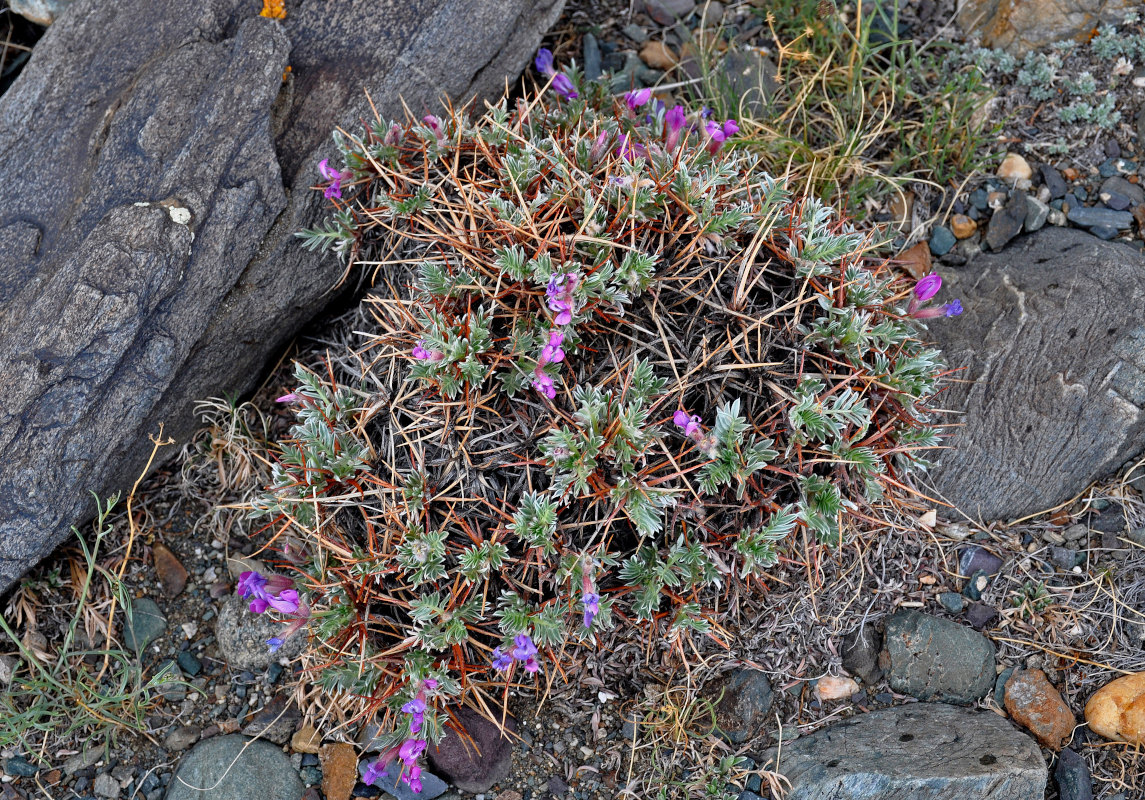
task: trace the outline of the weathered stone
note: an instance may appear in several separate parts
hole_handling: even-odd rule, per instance
[[[311,754],[317,754],[320,748],[321,736],[312,724],[306,723],[294,733],[291,739],[291,748],[297,752]]]
[[[1095,228],[1106,228],[1112,230],[1115,236],[1117,230],[1127,230],[1132,227],[1134,220],[1133,215],[1127,211],[1116,211],[1109,209],[1097,207],[1087,207],[1079,205],[1072,205],[1067,214],[1067,219],[1079,226]]]
[[[142,654],[145,648],[165,632],[167,622],[166,618],[155,602],[148,598],[141,598],[132,601],[131,617],[130,621],[124,625],[124,636],[125,644],[133,650],[137,656]]]
[[[401,777],[401,772],[397,769],[392,769],[387,776],[379,779],[374,785],[387,794],[400,800],[433,800],[445,793],[449,785],[439,777],[425,769],[422,770],[420,777],[422,788],[420,792],[415,793]]]
[[[18,14],[37,24],[46,26],[50,25],[72,4],[73,0],[8,0],[9,9],[13,13]]]
[[[258,670],[266,669],[271,663],[281,659],[292,659],[300,653],[305,640],[305,631],[299,631],[288,637],[276,652],[270,652],[267,640],[273,637],[281,637],[285,625],[266,614],[256,614],[250,611],[247,601],[233,594],[224,604],[217,617],[216,636],[219,647],[229,666],[235,669]]]
[[[1029,181],[1032,177],[1033,171],[1026,159],[1019,154],[1010,152],[1006,155],[996,171],[997,176],[1012,186],[1021,181]]]
[[[964,368],[943,397],[944,406],[961,412],[928,479],[938,495],[974,519],[1013,519],[1053,507],[1072,497],[1091,482],[1112,473],[1145,449],[1145,326],[1139,312],[1145,305],[1145,256],[1125,244],[1101,242],[1078,230],[1050,228],[1020,239],[1003,253],[983,255],[972,272],[950,271],[943,292],[961,299],[966,312],[954,320],[941,320],[929,326],[929,336],[937,342],[950,368]]]
[[[993,685],[995,673],[995,653],[993,644],[978,632],[949,620],[941,619],[910,610],[900,610],[887,619],[884,640],[885,669],[892,689],[919,699],[968,704],[986,695]]]
[[[640,57],[647,65],[660,70],[668,70],[675,66],[679,59],[676,55],[663,41],[648,41],[641,49]]]
[[[166,800],[266,800],[299,800],[304,789],[297,772],[281,749],[268,742],[259,740],[253,741],[239,735],[226,735],[203,740],[184,756],[168,786]]]
[[[1061,751],[1058,758],[1058,763],[1054,771],[1054,776],[1058,786],[1059,800],[1093,800],[1092,778],[1086,761],[1072,749],[1066,748]]]
[[[832,726],[783,745],[779,770],[792,784],[785,800],[1030,800],[1043,797],[1048,773],[1037,743],[996,714],[935,703],[920,703],[859,714]],[[763,758],[774,766],[777,750],[770,750]]]
[[[696,7],[696,0],[643,0],[643,5],[646,13],[657,23],[661,25],[673,25],[679,20],[686,18]]]
[[[733,744],[740,744],[757,735],[767,721],[767,716],[773,700],[773,694],[767,675],[759,670],[744,668],[737,671],[705,688],[704,693],[715,705],[716,733]]]
[[[1003,49],[1015,55],[1022,55],[1031,50],[1043,50],[1056,42],[1073,39],[1079,42],[1087,40],[1093,30],[1101,24],[1117,21],[1121,12],[1127,10],[1135,0],[963,0],[958,5],[957,21],[966,33],[979,33],[984,46]]]
[[[987,227],[985,241],[990,249],[996,252],[1000,250],[1021,232],[1027,215],[1026,193],[1019,191],[1014,191],[1004,205],[993,214]]]
[[[185,750],[198,741],[201,731],[199,726],[180,726],[171,731],[164,739],[163,746],[167,751],[176,752]]]
[[[1042,670],[1016,670],[1005,684],[1005,708],[1014,721],[1028,729],[1042,745],[1054,750],[1060,750],[1072,735],[1075,720],[1072,712]]]
[[[338,743],[324,746],[321,751],[322,781],[322,789],[326,800],[348,800],[358,779],[357,756],[353,746],[345,743]]]
[[[157,543],[152,547],[153,562],[155,570],[166,597],[173,598],[182,592],[186,585],[188,574],[186,570],[171,550],[161,543]]]
[[[961,214],[956,214],[951,217],[950,224],[950,228],[955,237],[960,240],[968,238],[976,233],[978,227],[976,221],[965,215]]]
[[[1091,730],[1109,740],[1127,741],[1138,744],[1145,744],[1145,672],[1139,672],[1116,679],[1100,689],[1087,702],[1084,713]]]
[[[816,681],[815,692],[821,701],[832,701],[847,698],[859,691],[859,686],[853,678],[829,675],[825,675]]]
[[[1025,200],[1026,204],[1026,216],[1024,222],[1024,230],[1031,233],[1041,229],[1045,224],[1048,219],[1050,208],[1043,202],[1039,199],[1033,196],[1027,195]]]
[[[455,787],[465,792],[481,793],[507,778],[512,765],[513,743],[512,733],[516,730],[516,721],[511,717],[506,718],[506,727],[510,733],[503,734],[499,725],[469,708],[461,707],[454,709],[455,719],[465,733],[463,737],[451,726],[438,745],[429,748],[427,756],[434,769],[446,777]]]
[[[723,59],[723,67],[728,83],[728,91],[736,98],[739,105],[739,113],[750,116],[757,116],[769,106],[778,88],[778,71],[774,62],[757,49],[731,48]]]
[[[883,673],[879,665],[879,654],[882,649],[882,640],[874,625],[863,625],[844,636],[841,645],[842,666],[848,673],[859,678],[869,687],[882,679]]]
[[[526,62],[563,5],[562,0],[410,0],[379,11],[372,0],[298,4],[281,22],[259,17],[249,0],[168,3],[149,0],[77,0],[38,43],[28,64],[0,101],[0,367],[8,386],[0,412],[0,445],[7,455],[0,469],[0,592],[68,536],[70,527],[92,513],[89,489],[103,496],[130,486],[151,452],[148,437],[165,421],[164,434],[184,444],[196,426],[192,403],[200,397],[247,392],[258,384],[265,364],[329,298],[343,267],[337,258],[303,249],[293,233],[326,217],[326,201],[309,187],[318,182],[317,162],[336,153],[329,134],[338,126],[353,130],[377,111],[391,118],[439,107],[440,96],[497,95]],[[179,446],[161,451],[160,460],[176,455]]]
[[[97,796],[111,800],[118,800],[121,793],[121,787],[118,781],[109,773],[101,773],[95,777],[93,784],[93,790]]]
[[[282,693],[275,695],[265,706],[254,714],[242,731],[244,735],[264,739],[279,745],[285,744],[290,738],[301,716],[300,710]]]
[[[959,573],[968,576],[980,571],[988,575],[996,575],[1004,564],[1004,560],[980,545],[969,544],[959,548]]]

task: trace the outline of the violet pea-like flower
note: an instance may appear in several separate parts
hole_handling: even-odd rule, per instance
[[[524,660],[537,654],[537,649],[530,637],[526,634],[518,634],[514,640],[515,647],[512,653],[513,657],[518,660]]]
[[[579,95],[570,79],[562,73],[554,75],[552,82],[552,87],[560,96],[566,100],[578,99]]]
[[[342,197],[341,181],[354,175],[351,171],[340,172],[329,167],[328,163],[328,159],[323,159],[318,166],[319,171],[324,179],[331,181],[330,185],[324,190],[324,197],[327,199]]]
[[[565,353],[561,347],[564,338],[564,334],[557,330],[550,331],[549,340],[542,350],[541,361],[546,364],[549,363],[558,363],[563,361],[565,357]]]
[[[653,91],[649,88],[638,90],[631,90],[624,95],[625,101],[629,109],[633,111],[649,102]]]
[[[524,667],[527,672],[532,673],[536,673],[539,671],[540,667],[539,663],[533,655],[529,655],[524,661]]]
[[[555,399],[556,393],[555,384],[552,378],[546,374],[538,367],[534,372],[534,379],[532,383],[533,388],[550,400]]]
[[[417,765],[411,765],[405,773],[405,780],[413,794],[420,794],[423,789],[423,785],[420,779],[421,771],[421,767]]]
[[[294,393],[290,393],[276,398],[275,402],[284,403],[292,403],[297,401],[297,395]]]
[[[300,605],[298,593],[292,589],[285,589],[276,597],[272,596],[268,596],[267,600],[270,606],[276,610],[282,613],[292,614],[298,611]]]
[[[408,739],[403,743],[399,749],[398,755],[407,766],[412,766],[418,757],[426,750],[427,742],[425,739]]]
[[[422,727],[424,719],[424,713],[426,709],[426,703],[422,698],[418,697],[408,702],[402,706],[401,710],[405,713],[411,716],[411,720],[410,729],[412,733],[419,733]]]
[[[285,641],[281,638],[277,637],[271,637],[265,641],[269,648],[270,652],[277,652]]]
[[[665,126],[667,131],[667,135],[665,141],[665,147],[670,152],[674,150],[678,146],[682,133],[687,121],[685,111],[681,105],[677,105],[667,111],[665,115]]]
[[[936,273],[931,273],[918,281],[914,288],[914,292],[915,296],[919,302],[925,302],[935,297],[941,288],[942,280],[940,276]]]
[[[690,415],[685,411],[681,410],[677,410],[673,417],[674,424],[683,431],[686,436],[694,439],[702,435],[702,431],[701,427],[702,419],[698,416],[694,415]]]
[[[503,652],[502,647],[496,647],[493,652],[493,657],[492,666],[499,671],[505,671],[509,669],[513,663],[513,659],[511,655]]]
[[[553,61],[553,55],[551,51],[546,48],[540,48],[537,53],[534,61],[537,71],[547,76],[551,76],[554,72]]]
[[[257,571],[245,571],[240,574],[236,587],[237,594],[241,597],[245,598],[252,595],[258,597],[264,594],[264,588],[267,583],[267,579]]]
[[[599,602],[600,598],[598,594],[594,592],[585,592],[582,597],[582,601],[584,609],[584,627],[590,627],[596,615],[599,614]]]
[[[370,762],[364,762],[359,768],[362,782],[367,786],[371,786],[381,778],[388,777],[387,764],[380,758]]]

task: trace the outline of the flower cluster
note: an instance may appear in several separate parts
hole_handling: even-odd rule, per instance
[[[266,612],[269,608],[292,617],[293,621],[282,637],[272,637],[266,641],[272,652],[277,651],[288,637],[301,628],[311,616],[308,606],[301,600],[292,580],[284,576],[274,575],[268,578],[255,571],[243,571],[236,585],[236,593],[244,599],[250,598],[249,608],[253,613],[260,614]]]
[[[539,672],[540,665],[536,658],[538,651],[530,636],[526,634],[519,634],[514,639],[514,647],[507,653],[500,647],[495,648],[492,655],[492,664],[495,669],[507,672],[516,661],[523,662],[525,670],[531,673]]]
[[[926,319],[944,316],[951,317],[960,315],[964,310],[958,298],[940,306],[928,306],[922,305],[938,294],[942,284],[941,277],[935,273],[931,273],[918,281],[914,288],[912,298],[906,314],[916,319]]]
[[[324,159],[318,164],[318,169],[320,174],[324,180],[331,181],[324,191],[325,199],[342,198],[342,181],[347,180],[353,176],[353,170],[338,171],[331,168],[328,163],[328,159]]]
[[[405,741],[399,746],[392,748],[374,761],[366,763],[360,768],[363,783],[371,787],[379,778],[389,777],[388,767],[396,758],[403,762],[401,777],[414,794],[420,794],[423,788],[420,778],[423,769],[417,762],[421,755],[427,750],[428,740],[411,738]]]
[[[570,78],[563,73],[559,73],[554,69],[552,52],[542,47],[538,52],[535,59],[536,70],[551,79],[552,89],[566,100],[578,99],[579,95]]]
[[[538,360],[534,373],[533,387],[544,396],[551,400],[557,395],[554,380],[545,370],[548,365],[562,362],[565,357],[565,353],[561,346],[564,339],[564,334],[556,328],[549,332],[549,340],[544,346]]]

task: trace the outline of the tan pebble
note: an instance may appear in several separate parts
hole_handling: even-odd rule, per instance
[[[1029,181],[1032,176],[1032,169],[1028,163],[1021,155],[1014,153],[1007,153],[996,173],[998,177],[1012,184],[1018,181]]]
[[[188,577],[187,571],[171,550],[161,543],[157,543],[152,547],[153,564],[166,597],[173,598],[182,592],[186,585]]]
[[[932,271],[932,260],[928,242],[920,242],[904,251],[899,255],[898,260],[904,270],[915,280],[920,280]]]
[[[1075,722],[1074,715],[1042,670],[1038,669],[1016,670],[1005,684],[1005,702],[1006,710],[1014,720],[1031,731],[1042,745],[1057,751],[1071,738]]]
[[[989,207],[994,210],[998,210],[1004,206],[1008,197],[1005,192],[994,191],[987,194],[987,200]]]
[[[664,42],[656,41],[648,41],[640,51],[640,58],[649,66],[656,69],[667,71],[678,63],[678,58]]]
[[[1064,169],[1063,168],[1062,173],[1063,177],[1068,181],[1076,181],[1080,174],[1076,168],[1068,167]]]
[[[322,770],[322,787],[326,800],[348,800],[358,779],[357,756],[353,746],[344,742],[325,746],[321,750],[320,758]]]
[[[1145,672],[1139,672],[1116,679],[1096,692],[1087,703],[1085,709],[1085,718],[1094,732],[1109,740],[1126,741],[1136,744],[1145,744]]]
[[[973,235],[977,230],[977,222],[966,215],[956,214],[951,218],[950,223],[951,229],[957,239],[965,239]]]
[[[857,682],[850,678],[827,675],[819,679],[816,686],[816,691],[821,701],[827,701],[848,698],[859,690]]]
[[[296,752],[311,754],[317,754],[319,751],[319,746],[321,738],[312,724],[307,723],[294,733],[291,740],[291,747]]]

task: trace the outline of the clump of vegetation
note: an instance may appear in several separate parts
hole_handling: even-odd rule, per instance
[[[958,313],[953,307],[919,308],[940,289],[935,276],[914,292],[865,255],[870,243],[815,198],[798,197],[761,169],[758,156],[742,146],[737,122],[652,102],[647,90],[616,98],[572,70],[560,73],[543,50],[536,64],[553,91],[495,105],[474,119],[461,112],[395,123],[378,119],[357,135],[337,135],[343,167],[320,166],[333,218],[302,239],[379,274],[382,288],[369,302],[375,323],[353,368],[297,369],[298,389],[281,399],[297,408],[298,420],[281,448],[272,484],[258,507],[292,577],[245,574],[239,588],[257,612],[278,611],[309,630],[316,679],[344,714],[377,721],[382,756],[367,768],[368,781],[396,767],[416,787],[419,755],[446,730],[451,704],[462,700],[499,719],[511,690],[561,668],[577,649],[616,625],[633,625],[681,650],[688,637],[708,635],[719,621],[712,600],[732,582],[746,582],[781,559],[792,535],[834,547],[904,483],[939,439],[928,405],[943,371],[936,352],[918,342],[915,319]]]
[[[144,669],[135,654],[96,642],[107,637],[111,627],[105,615],[113,600],[126,614],[125,628],[131,628],[131,595],[119,577],[102,563],[100,550],[111,531],[110,518],[119,498],[114,497],[98,504],[91,543],[75,530],[81,552],[71,562],[71,575],[48,574],[42,581],[24,580],[0,620],[0,628],[21,655],[12,670],[11,681],[0,694],[0,747],[15,747],[27,753],[66,746],[109,745],[120,732],[146,733],[145,716],[159,699],[161,690],[175,682],[168,669],[145,679]],[[44,614],[45,599],[51,595],[56,610],[66,612],[66,620],[53,648],[37,629],[36,613]],[[24,637],[16,634],[20,624],[28,628]]]
[[[980,71],[967,64],[952,70],[948,43],[937,42],[924,46],[900,35],[896,4],[863,5],[863,16],[846,22],[831,4],[815,0],[783,0],[756,11],[774,41],[775,78],[767,93],[771,96],[745,126],[744,144],[760,154],[765,165],[825,202],[836,204],[858,219],[904,192],[910,182],[948,187],[985,164],[994,128],[982,112],[992,95]],[[723,65],[726,44],[720,34],[697,36],[696,47],[703,80],[691,88],[697,100],[725,115],[743,114],[744,92]]]

